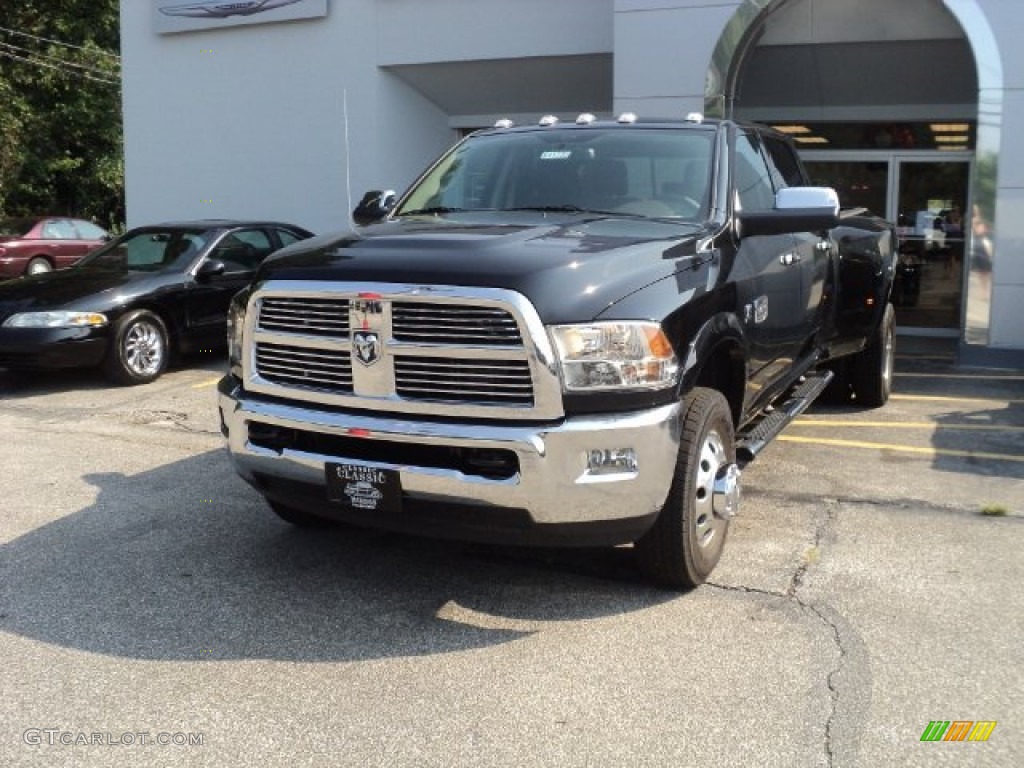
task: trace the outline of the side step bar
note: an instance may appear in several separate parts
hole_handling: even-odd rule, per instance
[[[737,460],[741,467],[751,462],[792,420],[805,411],[826,388],[834,376],[831,370],[824,369],[810,372],[803,376],[781,401],[737,435]]]

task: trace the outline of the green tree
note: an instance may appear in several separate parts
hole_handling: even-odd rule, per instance
[[[119,0],[20,0],[4,3],[0,15],[0,212],[10,216],[48,212],[83,216],[110,228],[124,222],[123,162],[119,46]]]

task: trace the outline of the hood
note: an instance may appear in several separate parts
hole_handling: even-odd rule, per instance
[[[699,233],[693,225],[640,218],[551,215],[503,213],[450,217],[420,217],[391,221],[332,236],[323,236],[292,245],[264,262],[256,280],[285,279],[324,281],[379,282],[501,288],[516,291],[530,299],[546,323],[589,321],[624,297],[693,265]]]
[[[140,293],[147,292],[158,284],[182,280],[182,275],[153,274],[101,269],[72,268],[19,278],[0,283],[0,323],[14,313],[66,309],[89,311],[105,311],[120,305]]]

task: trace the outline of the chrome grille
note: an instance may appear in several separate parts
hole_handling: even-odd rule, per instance
[[[392,334],[396,340],[414,343],[492,346],[522,346],[522,341],[518,325],[512,314],[502,308],[485,306],[396,301],[392,308]]]
[[[268,280],[253,292],[245,322],[243,372],[248,390],[273,398],[307,402],[335,408],[472,419],[558,419],[564,415],[559,374],[547,333],[534,307],[522,295],[505,289],[384,283]]]
[[[340,298],[274,297],[265,297],[260,304],[258,328],[266,331],[291,333],[342,338],[349,334],[349,300]]]
[[[439,357],[409,357],[398,355],[394,362],[396,390],[401,397],[410,399],[489,403],[519,406],[533,405],[533,394],[529,364],[524,360],[485,360]]]
[[[339,393],[352,393],[352,367],[350,354],[345,352],[262,342],[256,345],[256,364],[260,374],[266,380],[280,385],[316,389]]]

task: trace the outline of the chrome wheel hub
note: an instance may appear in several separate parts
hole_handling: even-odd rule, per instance
[[[127,332],[124,339],[124,355],[125,365],[135,374],[139,376],[150,376],[157,372],[162,364],[163,356],[163,341],[159,330],[150,323],[140,322],[133,325]]]
[[[707,435],[702,446],[693,485],[694,501],[694,525],[697,543],[702,548],[709,547],[724,535],[728,522],[738,509],[740,468],[726,456],[723,440],[717,431],[712,430]]]
[[[721,470],[714,483],[713,506],[714,514],[722,520],[731,520],[738,511],[741,495],[740,477],[741,471],[736,463],[730,463]]]

